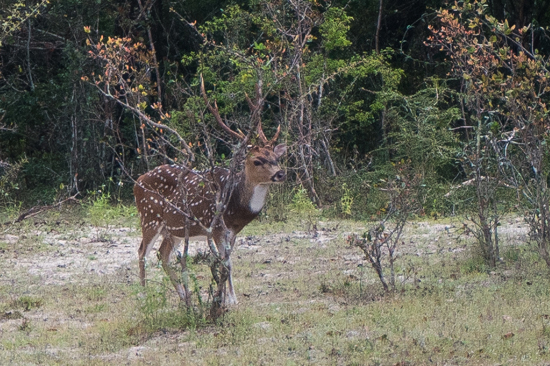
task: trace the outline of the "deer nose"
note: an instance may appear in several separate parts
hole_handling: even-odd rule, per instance
[[[275,173],[271,179],[274,182],[279,182],[284,181],[286,177],[286,173],[282,170],[280,170],[276,173]]]

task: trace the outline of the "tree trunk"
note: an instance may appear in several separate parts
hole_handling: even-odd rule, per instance
[[[376,32],[375,39],[375,45],[376,53],[378,54],[380,53],[379,40],[379,36],[380,32],[382,15],[383,9],[383,0],[379,0],[379,12],[378,16]]]

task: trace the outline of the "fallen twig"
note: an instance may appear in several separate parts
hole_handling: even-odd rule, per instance
[[[4,223],[0,223],[0,226],[6,226],[12,224],[18,223],[26,219],[37,215],[43,212],[59,207],[63,204],[69,201],[77,201],[76,197],[78,193],[61,201],[57,203],[52,205],[40,206],[35,206],[23,213],[16,219],[13,221],[9,221]]]
[[[476,178],[473,178],[468,180],[457,185],[451,186],[451,191],[450,191],[443,196],[446,198],[450,197],[454,190],[464,187],[471,186],[475,184]],[[497,182],[498,185],[507,188],[516,189],[516,187],[503,182]],[[482,176],[481,175],[480,180],[496,179],[491,177]]]

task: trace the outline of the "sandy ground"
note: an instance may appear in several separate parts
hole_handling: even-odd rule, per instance
[[[92,273],[103,275],[128,272],[136,275],[137,250],[141,240],[139,231],[133,228],[124,227],[110,228],[96,228],[89,226],[80,226],[77,232],[73,231],[69,233],[49,228],[45,230],[38,228],[22,235],[0,234],[0,241],[10,245],[20,243],[21,249],[9,252],[0,250],[0,257],[4,257],[5,263],[14,270],[24,272],[32,276],[40,276],[44,285],[60,285],[71,282],[80,275]],[[456,240],[458,235],[468,240],[472,235],[465,234],[460,222],[441,224],[430,222],[416,222],[405,228],[403,243],[399,249],[399,254],[429,255],[444,251],[460,252],[466,249],[467,244]],[[300,259],[277,256],[277,246],[271,244],[280,244],[295,239],[305,239],[316,245],[325,245],[334,240],[347,236],[350,232],[343,232],[329,228],[331,223],[319,222],[319,230],[309,232],[295,231],[288,233],[273,233],[260,236],[250,235],[240,235],[237,240],[237,248],[233,255],[243,255],[247,252],[254,252],[256,256],[269,260],[286,261],[290,264]],[[501,238],[506,242],[527,240],[528,228],[520,218],[505,219],[506,224],[499,228]],[[194,255],[199,251],[207,251],[207,244],[202,240],[195,240],[190,242],[189,254]],[[32,243],[38,241],[42,243],[42,248],[34,255],[25,250],[24,243]],[[349,254],[343,254],[343,259],[346,261],[363,262],[362,256],[356,250]],[[154,249],[149,255],[148,260],[157,260]],[[359,233],[365,228],[357,226],[354,231]],[[160,244],[160,238],[155,245],[156,249]]]

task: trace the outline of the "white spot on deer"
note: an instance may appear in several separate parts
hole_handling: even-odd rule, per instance
[[[265,203],[266,197],[268,190],[268,186],[266,185],[259,185],[254,188],[254,191],[252,197],[250,201],[249,206],[252,212],[256,213],[260,211],[263,207]]]

